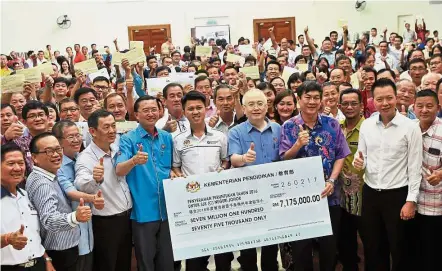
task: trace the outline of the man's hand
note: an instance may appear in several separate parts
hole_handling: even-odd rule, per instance
[[[14,249],[18,250],[22,250],[27,244],[27,237],[23,235],[24,231],[24,225],[22,224],[19,230],[10,234],[8,238],[8,242]]]
[[[99,164],[94,167],[93,170],[93,178],[97,183],[101,183],[103,181],[104,175],[104,167],[103,165],[104,159],[103,157],[99,159]]]
[[[10,141],[20,137],[23,135],[23,126],[22,126],[17,123],[12,123],[5,132],[5,136],[6,140]]]
[[[385,27],[383,31],[384,35],[388,30],[387,27]]]
[[[171,115],[169,113],[168,120],[163,128],[163,130],[168,131],[170,133],[172,133],[176,131],[178,126],[177,121],[173,119]]]
[[[131,74],[131,67],[129,61],[125,58],[123,58],[121,64],[126,73],[127,75],[127,73]]]
[[[407,201],[402,208],[400,212],[400,216],[402,220],[408,220],[414,218],[416,210],[416,204],[413,202],[411,202]]]
[[[193,85],[189,84],[187,84],[185,85],[183,90],[184,94],[186,94],[191,91],[194,90],[194,89]]]
[[[334,191],[334,184],[333,184],[330,182],[326,182],[325,184],[325,188],[321,193],[321,197],[324,198],[324,197],[332,195]]]
[[[213,128],[215,127],[218,122],[220,118],[220,112],[221,111],[217,110],[216,115],[212,116],[209,121],[209,126]]]
[[[442,170],[434,170],[436,171],[431,170],[431,175],[427,177],[427,181],[431,184],[429,185],[435,186],[439,184],[442,180]]]
[[[54,83],[54,79],[50,76],[45,76],[45,86],[49,88],[52,88]]]
[[[298,137],[296,143],[295,141],[295,145],[298,145],[300,147],[308,145],[310,137],[308,131],[305,131],[302,125],[299,125],[300,132],[298,133]]]
[[[80,203],[76,210],[76,218],[78,222],[86,222],[89,220],[90,220],[92,214],[89,206],[86,206],[85,207],[83,198],[80,198]]]
[[[133,160],[134,166],[137,165],[141,165],[147,163],[148,159],[148,153],[144,152],[143,151],[143,145],[141,144],[140,143],[139,148],[137,154],[132,158]]]
[[[356,156],[353,163],[355,168],[355,169],[359,170],[363,170],[364,168],[364,157],[361,151],[360,152],[359,150],[357,158]]]
[[[247,153],[243,154],[242,158],[245,163],[251,163],[255,162],[256,158],[256,151],[255,153],[254,148],[255,146],[253,142],[252,142],[249,149],[248,149]]]
[[[244,90],[246,92],[248,90],[247,79],[246,75],[242,72],[239,72],[238,75],[239,80],[238,84],[238,88],[241,90]]]
[[[404,104],[403,106],[402,104],[400,114],[404,115],[402,116],[407,116],[406,108]]]
[[[180,172],[176,172],[172,170],[170,172],[170,179],[178,178],[182,177],[184,178],[186,177],[184,173]]]
[[[329,101],[327,100],[325,103],[325,108],[324,106],[323,114],[328,115],[330,115],[331,110]]]
[[[274,26],[273,26],[269,28],[268,30],[271,34],[274,30]]]
[[[116,37],[113,41],[114,44],[117,44],[118,40],[117,42],[117,38]]]
[[[304,33],[308,33],[309,30],[307,25],[304,29]]]
[[[102,210],[104,208],[105,204],[105,203],[104,199],[102,195],[102,191],[100,189],[94,197],[93,204],[96,210]]]
[[[34,83],[26,82],[25,82],[23,90],[23,95],[27,98],[33,97],[37,96],[35,94],[36,89]]]

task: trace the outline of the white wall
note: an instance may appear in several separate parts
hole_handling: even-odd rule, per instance
[[[309,1],[305,2],[291,1],[286,2],[270,1],[261,2],[223,1],[206,0],[205,2],[191,2],[187,1],[177,2],[144,0],[122,3],[110,3],[102,0],[88,3],[76,1],[52,2],[1,2],[1,52],[8,53],[12,50],[21,51],[44,48],[46,44],[51,44],[53,49],[63,51],[66,46],[76,43],[85,44],[97,43],[99,46],[112,45],[112,40],[117,37],[122,48],[128,47],[128,39],[127,26],[134,25],[165,24],[171,24],[172,36],[174,43],[182,47],[190,42],[190,28],[203,23],[207,19],[194,19],[201,17],[207,17],[228,16],[218,21],[227,22],[231,25],[231,39],[235,41],[242,36],[253,39],[253,27],[252,22],[253,18],[296,17],[296,33],[300,34],[308,23],[312,36],[321,41],[333,29],[337,29],[337,19],[346,19],[349,23],[350,32],[368,30],[374,25],[379,31],[387,25],[390,31],[397,31],[397,16],[411,14],[423,16],[426,20],[428,28],[432,30],[437,28],[442,32],[442,5],[429,5],[428,1],[397,2],[385,1],[376,2],[368,0],[367,8],[362,12],[357,12],[354,8],[354,1]],[[68,14],[72,22],[72,27],[66,30],[60,29],[56,24],[57,16]]]

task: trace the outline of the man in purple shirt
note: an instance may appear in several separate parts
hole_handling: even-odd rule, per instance
[[[324,177],[326,181],[325,188],[322,193],[322,197],[328,196],[329,209],[333,233],[333,235],[318,238],[320,247],[319,253],[321,270],[334,270],[336,252],[337,248],[337,230],[339,229],[340,211],[339,183],[336,181],[343,167],[345,157],[349,155],[350,151],[344,135],[337,120],[333,118],[319,114],[322,96],[322,89],[320,85],[313,81],[306,81],[297,90],[298,101],[300,105],[301,113],[284,123],[281,129],[281,137],[279,149],[279,153],[282,160],[286,160],[293,159],[316,156],[321,156],[323,165]],[[295,270],[308,270],[312,268],[312,239],[308,239],[297,241],[292,243],[292,258],[295,263]]]

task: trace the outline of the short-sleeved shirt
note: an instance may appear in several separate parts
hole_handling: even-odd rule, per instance
[[[246,166],[264,164],[279,161],[278,151],[279,149],[281,128],[279,124],[266,119],[267,125],[261,132],[255,127],[248,120],[234,127],[229,131],[228,140],[228,155],[230,158],[233,154],[244,155],[249,149],[252,142],[255,145],[256,159],[253,163],[246,164]]]
[[[329,179],[332,172],[335,161],[347,157],[350,153],[350,151],[344,135],[337,120],[331,117],[318,115],[318,119],[313,129],[309,129],[302,118],[302,113],[286,121],[283,125],[281,131],[281,140],[279,150],[279,154],[282,158],[287,150],[288,151],[296,142],[300,131],[299,125],[301,125],[309,132],[310,140],[308,144],[299,150],[295,158],[302,158],[316,156],[321,156],[325,180]],[[340,205],[340,198],[339,194],[340,190],[340,186],[339,182],[335,182],[335,188],[333,194],[327,198],[330,206]]]
[[[359,134],[360,127],[362,123],[365,119],[362,117],[356,126],[351,130],[347,130],[347,123],[344,121],[342,121],[341,127],[344,132],[349,148],[351,152],[345,159],[343,168],[339,177],[342,182],[341,207],[345,209],[348,213],[359,216],[361,215],[362,199],[362,189],[364,182],[363,178],[364,172],[355,169],[352,164],[354,156],[357,152],[358,148]]]
[[[221,166],[222,160],[227,160],[227,140],[225,135],[221,132],[206,126],[206,133],[200,138],[196,137],[191,130],[181,133],[174,138],[173,157],[173,167],[180,168],[183,173],[187,176],[217,171]]]
[[[116,164],[124,162],[135,156],[139,149],[140,144],[143,146],[143,152],[148,153],[148,161],[143,165],[137,165],[126,175],[126,180],[133,199],[133,206],[131,215],[131,219],[140,223],[163,220],[167,220],[167,216],[163,186],[163,180],[169,178],[172,164],[172,152],[173,144],[171,134],[157,128],[155,134],[151,135],[140,125],[137,128],[121,136],[120,143],[120,148],[116,158]]]

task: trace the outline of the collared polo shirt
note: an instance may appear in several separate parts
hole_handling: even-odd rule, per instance
[[[235,124],[235,114],[236,116],[235,112],[233,115],[233,119],[230,121],[232,121],[230,125],[228,125],[222,120],[221,115],[218,121],[212,129],[215,130],[219,131],[226,135],[227,137],[229,129],[233,127]],[[206,125],[210,125],[209,124],[211,117],[209,117],[205,119]]]
[[[195,137],[191,130],[180,134],[174,138],[173,167],[181,168],[182,172],[187,176],[217,171],[221,166],[221,161],[227,159],[227,141],[226,137],[222,132],[214,130],[206,126],[206,133],[200,138]]]
[[[252,141],[255,145],[256,159],[253,163],[246,164],[246,166],[264,164],[279,161],[278,151],[279,149],[281,128],[279,124],[272,122],[268,119],[266,119],[267,125],[261,132],[251,124],[249,120],[246,121],[234,127],[229,131],[228,140],[228,154],[230,158],[234,154],[242,155],[246,153],[250,147]]]
[[[171,135],[165,131],[158,129],[154,135],[149,134],[140,124],[137,128],[123,135],[120,141],[120,150],[116,157],[116,164],[124,162],[135,156],[139,149],[140,144],[143,146],[143,152],[148,153],[148,160],[146,164],[142,165],[136,165],[128,174],[126,178],[133,200],[133,208],[131,214],[131,219],[141,223],[162,220],[167,220],[167,216],[163,186],[163,179],[170,179],[170,174],[172,163],[172,152],[173,144]]]
[[[332,172],[335,161],[344,158],[350,154],[350,151],[338,121],[331,117],[319,115],[316,123],[313,129],[309,129],[305,124],[301,114],[298,115],[288,120],[283,124],[281,134],[281,141],[279,151],[281,158],[296,142],[300,131],[299,126],[300,125],[304,126],[304,130],[308,130],[310,137],[309,143],[301,148],[298,152],[295,158],[302,158],[316,156],[321,156],[322,160],[324,175],[325,180],[329,179]],[[339,193],[340,191],[339,182],[335,182],[335,188],[333,194],[327,198],[330,206],[340,205]]]
[[[23,224],[24,226],[24,234],[28,239],[27,245],[21,250],[15,250],[11,244],[1,249],[1,265],[16,265],[24,263],[30,260],[38,258],[43,255],[45,250],[41,243],[39,220],[37,211],[28,198],[27,192],[17,187],[17,195],[11,194],[3,185],[1,188],[1,234],[5,234],[18,231]]]
[[[75,175],[75,160],[71,159],[65,155],[63,155],[62,165],[60,169],[58,170],[57,175],[60,186],[68,198],[67,193],[74,191],[78,191],[74,185]],[[79,251],[79,255],[85,255],[92,252],[94,244],[92,224],[92,220],[79,224],[80,230]],[[73,210],[76,210],[79,205],[79,201],[72,201],[71,199],[70,203]],[[84,204],[88,206],[93,210],[93,204],[89,203]]]
[[[345,158],[344,164],[343,168],[339,177],[342,182],[341,207],[345,209],[348,213],[359,216],[361,215],[362,199],[362,189],[364,182],[363,178],[364,172],[355,169],[352,164],[355,154],[357,154],[359,137],[359,133],[360,127],[362,123],[365,120],[363,116],[356,126],[351,130],[347,130],[347,125],[346,121],[342,121],[341,127],[344,133],[348,145],[351,153]]]

